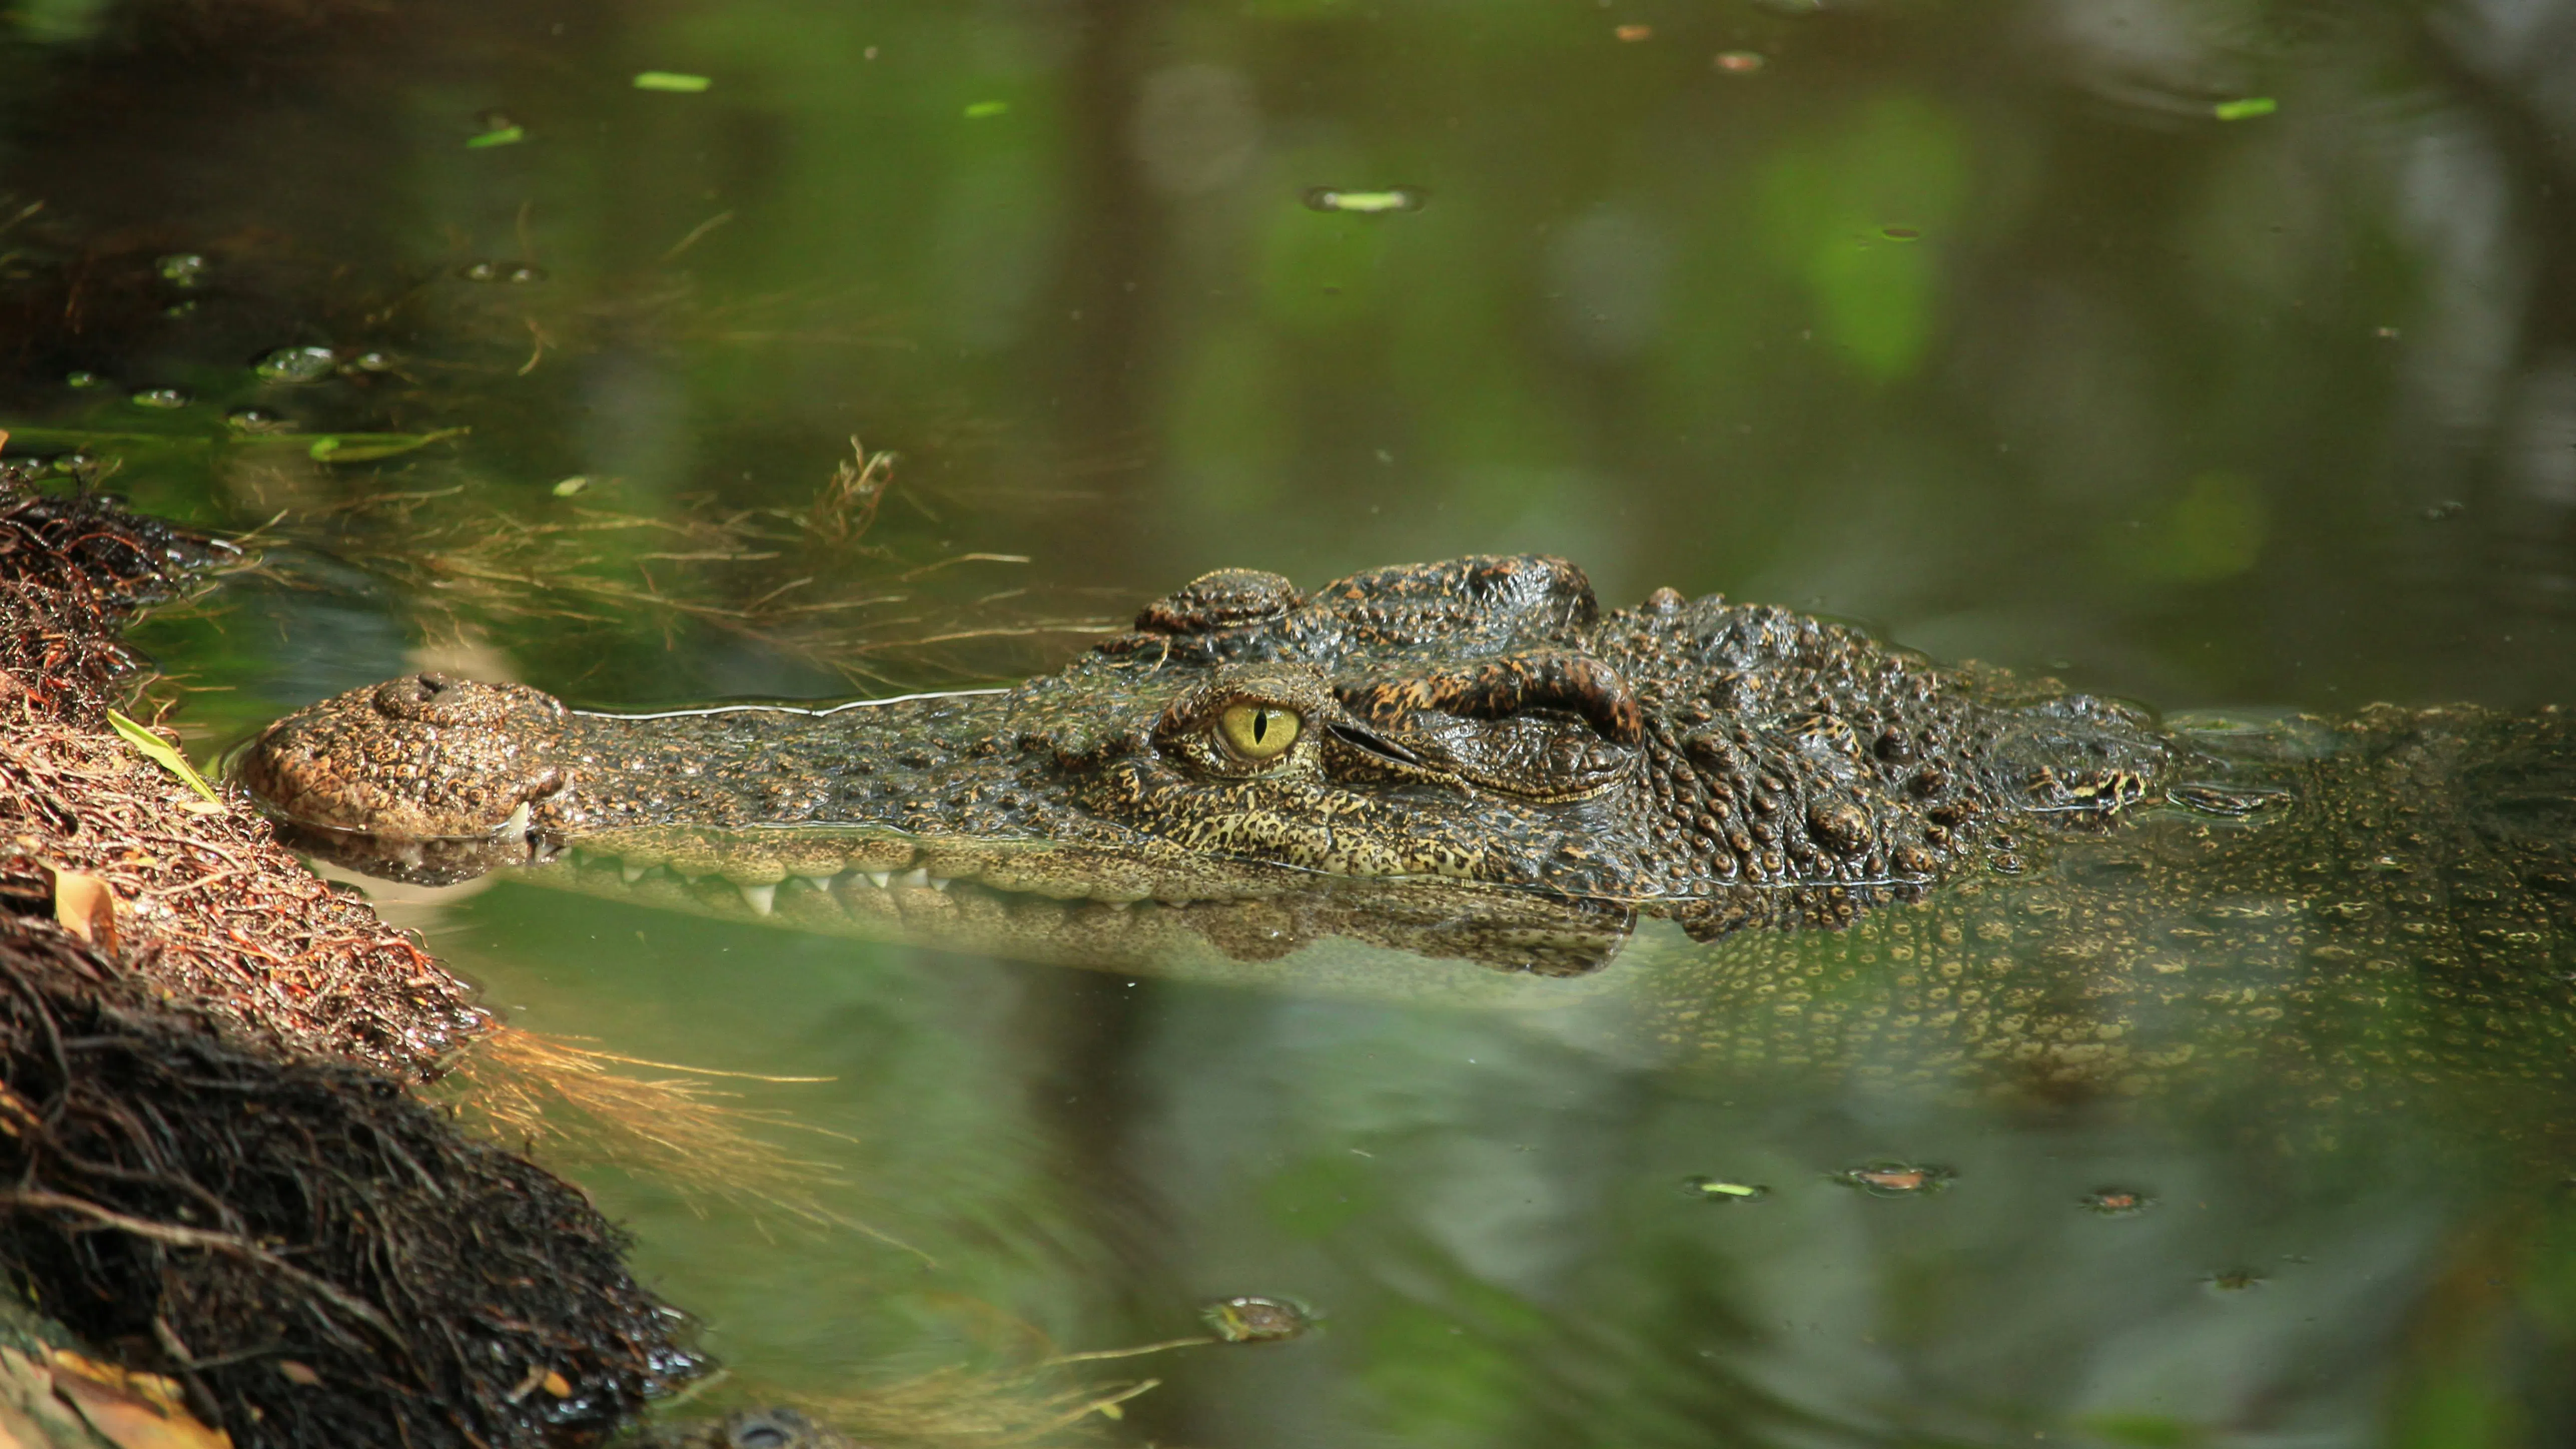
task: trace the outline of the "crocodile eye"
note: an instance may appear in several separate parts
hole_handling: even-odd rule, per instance
[[[1286,753],[1301,731],[1301,717],[1288,710],[1268,705],[1238,704],[1227,709],[1218,720],[1218,732],[1229,749],[1240,758],[1256,762],[1268,761]]]

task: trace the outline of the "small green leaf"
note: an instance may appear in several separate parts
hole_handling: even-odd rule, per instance
[[[482,133],[464,142],[467,148],[484,148],[514,144],[525,140],[524,128],[515,124]]]
[[[328,436],[315,440],[308,452],[315,460],[336,463],[353,463],[377,460],[409,452],[430,444],[465,434],[470,429],[459,427],[417,434],[354,433]]]
[[[1008,101],[988,100],[969,104],[964,109],[963,115],[969,119],[983,119],[999,116],[1007,113],[1010,108]]]
[[[590,486],[590,479],[578,473],[555,485],[555,497],[560,498],[568,498]]]
[[[2276,99],[2269,97],[2249,97],[2216,103],[2212,109],[2214,117],[2221,121],[2234,121],[2257,118],[2274,114],[2278,109]]]
[[[635,74],[631,83],[638,89],[677,93],[698,93],[706,91],[711,86],[711,78],[702,75],[657,71],[648,71]]]
[[[106,716],[117,734],[131,744],[141,753],[170,771],[205,799],[220,805],[222,798],[190,764],[182,753],[145,726],[111,709]]]

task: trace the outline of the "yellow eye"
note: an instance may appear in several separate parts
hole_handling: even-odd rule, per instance
[[[1238,704],[1227,709],[1219,719],[1219,732],[1228,748],[1245,760],[1258,762],[1274,759],[1288,750],[1300,733],[1301,720],[1295,713],[1269,705]]]

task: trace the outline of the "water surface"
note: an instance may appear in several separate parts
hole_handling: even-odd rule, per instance
[[[1668,584],[1865,620],[1941,657],[1982,657],[2163,706],[2342,712],[2369,702],[2576,703],[2576,215],[2568,209],[2576,8],[2543,3],[1643,3],[453,3],[430,7],[19,0],[1,45],[0,423],[41,452],[84,440],[143,504],[274,538],[266,572],[147,629],[205,749],[319,696],[429,661],[616,706],[932,687],[1016,676],[1208,567],[1266,567],[1311,585],[1363,567],[1486,550],[1567,554],[1618,604]],[[410,915],[519,1024],[633,1056],[829,1082],[735,1084],[839,1180],[832,1202],[919,1250],[802,1226],[601,1166],[584,1178],[640,1237],[642,1263],[749,1385],[823,1394],[875,1377],[1186,1336],[1214,1297],[1291,1295],[1327,1318],[1290,1345],[1180,1351],[1103,1370],[1163,1378],[1110,1432],[1131,1442],[1251,1445],[2546,1444],[2569,1434],[2576,1238],[2554,1086],[2494,1113],[2428,1097],[2364,1121],[2290,1103],[1933,1096],[1675,1059],[1587,1007],[1497,1009],[1081,973],[645,911],[510,880]],[[1938,1196],[1872,1197],[1826,1177],[1873,1161],[1947,1168]],[[857,437],[893,480],[818,498]],[[472,431],[379,459],[355,435]],[[1694,1175],[1772,1189],[1749,1203],[1686,1193]],[[2085,1210],[2104,1187],[2156,1199],[2130,1217]],[[302,425],[286,436],[225,422],[245,407]],[[703,91],[636,88],[646,70],[705,77]]]

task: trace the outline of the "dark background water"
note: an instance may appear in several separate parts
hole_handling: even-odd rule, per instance
[[[178,722],[209,741],[427,656],[606,703],[919,684],[1043,667],[1098,621],[1220,564],[1299,578],[1481,550],[1567,554],[1617,603],[1665,583],[1861,618],[1942,657],[1986,657],[2165,706],[2576,701],[2576,6],[2123,0],[1931,3],[648,3],[17,2],[1,50],[0,418],[41,452],[85,435],[141,501],[231,528],[277,520],[270,570],[151,635],[191,695]],[[2575,1303],[2565,1208],[2464,1170],[2416,1123],[2331,1149],[1869,1100],[1776,1100],[1671,1076],[1527,1021],[1154,985],[777,937],[509,887],[432,911],[433,939],[533,1023],[658,1057],[841,1077],[772,1102],[860,1136],[869,1212],[942,1258],[933,1282],[899,1253],[689,1212],[648,1183],[604,1183],[670,1287],[754,1376],[809,1388],[958,1353],[958,1300],[998,1305],[1078,1348],[1164,1336],[1220,1291],[1306,1292],[1337,1315],[1325,1339],[1176,1369],[1130,1426],[1169,1443],[2541,1443],[2575,1423],[2556,1380]],[[1927,1204],[1800,1191],[1728,1216],[1673,1194],[1686,1171],[1813,1175],[1879,1153],[1948,1155],[1963,1187]],[[703,531],[746,509],[803,510],[856,436],[901,455],[864,555]],[[333,462],[226,432],[238,405],[330,429],[473,432],[380,462]],[[566,554],[473,548],[606,517],[691,520],[697,535],[597,534],[581,566],[630,593],[547,591]],[[284,387],[247,364],[289,344],[387,352],[389,369]],[[2168,1212],[2112,1225],[2066,1206],[2101,1174],[2158,1179]],[[1404,187],[1428,199],[1391,216],[1316,211],[1309,189]],[[900,601],[792,617],[765,603],[781,588]],[[635,90],[644,69],[707,76],[696,95]],[[2204,1277],[2268,1263],[2261,1291],[2213,1293]],[[167,385],[192,399],[167,413],[125,399]]]

